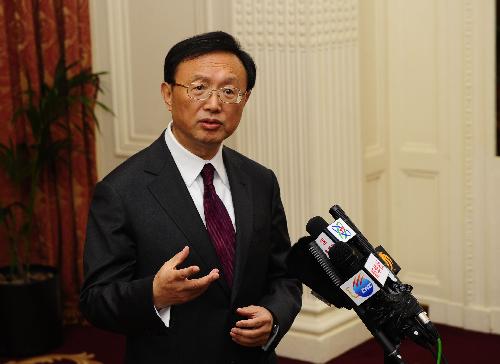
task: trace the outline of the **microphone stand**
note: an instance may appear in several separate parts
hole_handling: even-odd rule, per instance
[[[385,352],[384,354],[384,364],[404,364],[404,362],[402,359],[400,354],[398,354],[393,357],[388,356]]]
[[[370,331],[377,340],[382,347],[384,351],[384,364],[405,364],[399,351],[399,346],[393,344],[381,330],[377,329],[370,329]]]

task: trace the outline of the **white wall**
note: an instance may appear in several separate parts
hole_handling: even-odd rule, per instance
[[[160,85],[163,79],[163,60],[168,50],[179,40],[200,32],[204,32],[213,18],[207,10],[210,3],[198,0],[172,1],[157,0],[137,1],[105,0],[90,0],[91,16],[93,66],[96,71],[106,70],[110,74],[102,80],[106,94],[102,99],[113,109],[115,117],[100,112],[101,134],[97,141],[98,175],[104,176],[121,162],[137,151],[144,148],[157,138],[170,120],[170,115],[164,105],[160,91]]]
[[[292,242],[305,233],[307,219],[318,214],[331,221],[327,212],[332,203],[339,203],[374,243],[382,243],[403,267],[402,278],[416,287],[414,292],[429,306],[432,320],[484,331],[500,332],[500,286],[494,280],[500,273],[496,260],[500,252],[497,206],[500,202],[500,159],[494,156],[494,15],[493,0],[362,0],[197,0],[171,1],[91,0],[91,12],[94,70],[111,72],[103,81],[107,94],[102,100],[113,107],[116,116],[101,114],[101,134],[98,140],[98,173],[102,177],[127,157],[151,143],[167,125],[170,117],[160,97],[163,60],[168,49],[180,39],[205,31],[220,29],[234,33],[255,59],[258,67],[257,82],[239,129],[227,144],[274,169],[280,181]],[[278,354],[321,364],[371,336],[351,311],[331,309],[317,300],[305,290],[302,312],[278,348]]]
[[[494,278],[499,272],[496,262],[500,248],[497,207],[500,195],[496,188],[499,174],[500,159],[494,156],[495,121],[494,106],[494,2],[490,0],[478,1],[469,0],[421,1],[380,0],[361,2],[361,110],[364,156],[364,217],[368,238],[385,243],[404,269],[401,274],[405,281],[412,284],[421,301],[430,305],[430,317],[435,321],[487,332],[499,332],[499,287]]]

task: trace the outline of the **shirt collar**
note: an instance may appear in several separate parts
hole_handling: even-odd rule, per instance
[[[220,147],[215,156],[210,160],[205,160],[192,153],[179,143],[171,131],[172,122],[171,120],[165,132],[165,140],[168,147],[177,166],[186,185],[186,186],[190,187],[198,176],[205,164],[210,163],[214,166],[216,172],[224,184],[229,188],[229,184],[227,175],[222,156],[222,147]]]

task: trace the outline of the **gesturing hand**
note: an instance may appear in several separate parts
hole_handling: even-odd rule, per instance
[[[177,266],[183,262],[189,254],[189,247],[185,246],[183,250],[178,253],[164,264],[156,274],[153,281],[153,302],[156,308],[159,309],[169,306],[190,301],[202,294],[209,286],[212,282],[219,278],[219,273],[218,269],[214,269],[207,275],[200,278],[192,279],[187,279],[192,275],[198,273],[201,269],[197,266],[191,266],[177,270]]]
[[[240,315],[245,317],[248,319],[236,321],[236,326],[231,329],[230,333],[232,340],[241,345],[250,347],[261,346],[265,344],[268,340],[273,326],[273,317],[269,310],[263,307],[251,305],[243,308],[238,308],[236,312]]]

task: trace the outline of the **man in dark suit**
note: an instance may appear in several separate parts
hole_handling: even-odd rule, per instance
[[[252,59],[228,33],[212,32],[189,38],[175,45],[166,55],[161,91],[173,119],[163,134],[150,146],[130,158],[97,184],[89,216],[84,257],[85,280],[81,293],[81,310],[90,322],[99,327],[127,335],[126,363],[277,363],[274,349],[291,325],[301,306],[301,284],[287,275],[284,261],[290,245],[285,216],[275,175],[272,171],[221,144],[236,130],[255,81],[256,70]]]

